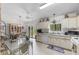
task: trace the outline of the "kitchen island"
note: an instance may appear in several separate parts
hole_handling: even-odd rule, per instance
[[[48,44],[53,45],[55,45],[63,48],[67,50],[72,51],[73,43],[71,41],[71,37],[73,37],[73,35],[69,35],[59,34],[45,33],[39,33],[37,36],[37,37],[36,41],[46,44],[50,45]],[[74,36],[75,36],[75,35],[74,34]]]

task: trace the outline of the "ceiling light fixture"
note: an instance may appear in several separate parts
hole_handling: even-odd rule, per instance
[[[47,3],[40,7],[40,9],[41,9],[45,8],[51,5],[52,4],[54,3]]]

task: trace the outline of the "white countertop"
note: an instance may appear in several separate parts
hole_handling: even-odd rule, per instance
[[[10,50],[12,51],[19,48],[22,43],[23,45],[26,41],[26,39],[24,38],[20,38],[15,40],[17,41],[12,43],[11,42],[10,40],[5,41],[5,43]]]
[[[53,36],[56,37],[54,36],[61,37],[71,37],[71,35],[69,35],[59,34],[47,33],[39,33],[38,35],[44,36],[42,35],[51,37]]]

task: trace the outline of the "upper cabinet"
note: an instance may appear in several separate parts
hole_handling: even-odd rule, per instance
[[[68,18],[64,19],[62,21],[62,28],[68,28]]]
[[[66,19],[65,16],[61,15],[63,16],[57,16],[55,19],[55,24],[61,24],[57,26],[58,27],[54,26],[59,29],[61,28],[61,31],[63,31],[71,29],[75,29],[79,28],[79,16],[76,16],[76,13],[74,16],[73,14],[68,17]],[[50,24],[53,23],[54,20],[52,16],[51,18],[49,17],[50,20],[46,22],[41,21],[40,23],[39,21],[37,28],[41,28],[39,29],[44,28],[42,29],[46,28],[50,28]],[[55,29],[53,24],[52,27],[53,31]],[[61,26],[60,27],[60,25],[61,25]]]
[[[77,28],[77,17],[71,17],[73,18],[68,18],[68,28]]]
[[[79,30],[79,15],[77,19],[77,25]]]
[[[40,29],[48,29],[49,27],[49,22],[42,22],[38,23],[38,24],[37,28]]]
[[[77,28],[77,17],[72,17],[70,18],[66,18],[62,20],[62,27],[65,28]]]
[[[73,29],[73,30],[78,28],[79,19],[78,21],[79,16],[75,13],[72,13],[65,15],[64,19],[62,21],[62,28],[67,29]]]
[[[38,23],[37,26],[38,29],[48,29],[49,27],[49,18],[45,17],[47,18],[41,18]]]

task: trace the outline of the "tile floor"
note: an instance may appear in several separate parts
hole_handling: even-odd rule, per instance
[[[74,55],[75,53],[65,50],[65,53],[61,53],[57,51],[46,48],[48,47],[48,45],[38,42],[35,41],[35,39],[30,38],[30,41],[33,43],[29,45],[29,54],[32,55]],[[33,48],[33,49],[32,50],[32,48]]]
[[[57,51],[46,48],[48,47],[48,45],[38,42],[34,41],[36,40],[31,38],[30,40],[31,40],[32,43],[33,41],[33,55],[74,55],[75,53],[65,50],[65,53],[61,53]],[[32,54],[32,49],[30,50],[29,50],[31,53]]]

